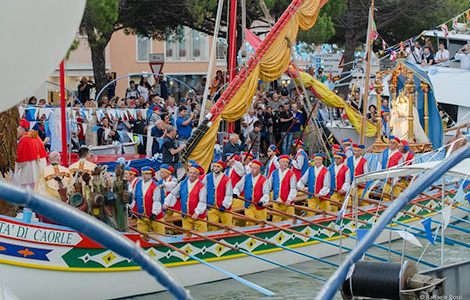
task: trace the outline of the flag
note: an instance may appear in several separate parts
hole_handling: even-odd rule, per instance
[[[370,35],[371,40],[376,40],[378,37],[379,36],[378,33],[375,22],[372,18],[372,26],[371,30]]]
[[[387,46],[386,42],[382,39],[382,44],[383,50],[386,50]]]
[[[458,27],[458,22],[457,18],[454,18],[452,21],[453,29],[456,29],[457,25]]]
[[[391,50],[390,55],[390,60],[396,61],[397,59],[396,55],[396,51],[395,50]]]
[[[443,225],[444,231],[448,225],[449,225],[450,221],[452,206],[450,205],[446,207],[442,210],[442,219]]]
[[[423,225],[426,235],[427,238],[432,245],[435,246],[434,238],[432,234],[431,227],[431,218],[429,217],[425,219],[420,223]]]
[[[414,39],[412,36],[410,39],[409,37],[408,43],[409,41],[409,46],[412,47],[413,47],[414,43]]]
[[[100,127],[98,126],[94,126],[92,130],[92,132],[94,132],[100,129]]]
[[[356,233],[357,237],[357,239],[360,243],[361,241],[365,236],[368,233],[369,229],[357,229]]]
[[[465,194],[463,190],[463,185],[461,184],[459,188],[454,197],[454,201],[458,201],[456,202],[464,204],[465,200]]]
[[[449,33],[448,30],[447,24],[443,23],[445,24],[443,24],[439,27],[444,31],[445,38],[447,38]]]
[[[435,37],[436,36],[438,35],[437,31],[438,33],[438,30],[435,26],[432,30],[432,31]],[[422,39],[424,40],[424,35]]]
[[[419,247],[423,247],[422,246],[418,239],[412,234],[406,231],[396,231],[400,236],[402,238],[406,241],[410,243]]]
[[[346,211],[348,203],[349,195],[350,197],[351,187],[346,194],[344,198],[344,201],[342,205],[341,209],[338,214],[336,219],[335,224],[339,221],[339,219],[343,217]]]

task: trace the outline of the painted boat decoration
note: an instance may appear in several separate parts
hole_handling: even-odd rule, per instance
[[[35,222],[27,223],[20,220],[7,217],[0,217],[0,280],[6,287],[21,299],[111,299],[151,293],[165,290],[155,279],[142,270],[131,261],[103,247],[82,234],[67,227]],[[286,228],[282,230],[271,226],[243,228],[239,230],[267,241],[317,257],[322,258],[338,253],[340,234],[327,228],[335,229],[335,216],[326,217],[319,215],[307,219],[319,225],[318,226],[299,221],[295,224],[290,221],[284,221],[276,224]],[[244,275],[274,268],[277,266],[225,246],[199,237],[178,236],[157,238],[218,267],[238,275]],[[139,245],[149,254],[165,266],[186,286],[200,284],[227,278],[225,275],[207,267],[195,260],[152,240],[144,241],[138,233],[123,233],[126,237]],[[231,232],[215,231],[203,235],[269,260],[288,265],[310,260],[308,257],[292,253],[278,246],[249,237]],[[401,229],[419,223],[424,217],[440,220],[440,193],[436,190],[427,197],[418,198],[407,204],[403,211],[395,216],[394,228]],[[351,211],[342,218],[343,232],[354,236],[357,228],[371,228],[387,206],[363,206],[358,214],[358,222],[354,220]],[[356,243],[355,238],[342,238],[343,251],[350,250]],[[456,203],[451,215],[462,218],[468,213],[463,209],[458,209],[463,203]],[[389,240],[389,233],[384,231],[375,243],[382,243]],[[452,200],[451,196],[446,196],[448,200]],[[432,225],[437,227],[438,221]]]

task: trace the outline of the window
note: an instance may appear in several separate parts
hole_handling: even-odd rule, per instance
[[[218,38],[218,40],[216,46],[216,58],[218,62],[226,62],[226,60],[228,45],[226,39],[222,38]]]
[[[208,37],[207,35],[192,29],[186,27],[182,27],[181,32],[182,36],[180,37],[170,36],[165,42],[165,52],[166,60],[169,61],[183,60],[190,61],[203,61],[208,59],[208,47],[207,49],[208,41]]]
[[[151,38],[138,36],[136,37],[137,43],[136,51],[137,55],[137,61],[140,62],[148,62],[150,53],[151,53],[151,45],[152,41]]]

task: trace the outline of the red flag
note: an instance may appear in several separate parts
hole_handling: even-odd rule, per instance
[[[379,36],[378,33],[375,22],[372,18],[372,25],[370,38],[373,40],[376,40],[378,37]]]
[[[448,30],[448,28],[446,24],[445,23],[440,26],[440,27],[444,32],[445,38],[447,38],[449,33]]]
[[[390,54],[390,60],[396,61],[397,59],[396,55],[396,51],[394,50],[392,50]]]

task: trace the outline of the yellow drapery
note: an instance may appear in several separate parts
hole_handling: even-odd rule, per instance
[[[300,72],[301,79],[306,88],[312,86],[315,90],[319,97],[320,101],[331,107],[336,108],[344,108],[349,120],[356,130],[360,133],[361,129],[362,115],[356,110],[345,102],[342,98],[337,95],[321,82],[315,79],[309,74],[304,72]],[[370,136],[375,136],[377,130],[375,125],[369,121],[366,121],[366,127],[365,136],[372,137]],[[299,81],[296,78],[295,81]]]
[[[196,146],[190,155],[190,158],[196,161],[207,170],[209,168],[213,155],[217,132],[222,118],[230,123],[241,118],[246,112],[252,103],[255,92],[258,85],[258,79],[265,81],[272,81],[278,79],[287,69],[291,59],[291,50],[290,45],[294,44],[299,29],[306,30],[312,27],[315,23],[322,0],[305,0],[295,11],[290,19],[281,30],[280,33],[274,40],[258,63],[251,72],[235,94],[225,107],[220,115],[213,123],[204,136]]]

